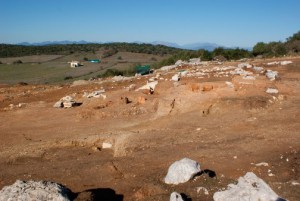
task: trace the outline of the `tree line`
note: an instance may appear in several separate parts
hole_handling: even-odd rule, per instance
[[[253,56],[258,56],[260,55],[264,57],[268,57],[279,56],[290,55],[299,54],[300,52],[300,31],[287,38],[285,42],[280,42],[282,41],[276,42],[265,43],[263,42],[259,42],[253,47],[253,51],[252,52]]]
[[[181,51],[181,49],[159,45],[144,44],[130,43],[107,43],[105,44],[77,44],[55,45],[33,46],[16,45],[6,44],[0,44],[0,57],[16,57],[23,56],[40,55],[44,54],[45,55],[68,55],[77,52],[87,52],[94,53],[99,50],[104,49],[104,58],[112,55],[119,51],[131,52],[138,53],[142,53],[158,55],[172,55]]]
[[[170,55],[169,58],[155,64],[156,67],[173,64],[178,60],[187,60],[191,58],[200,58],[204,61],[209,61],[214,59],[235,60],[260,56],[261,57],[269,57],[299,54],[300,50],[300,31],[287,38],[285,42],[271,42],[269,43],[259,42],[254,46],[252,51],[238,48],[226,48],[220,47],[216,48],[212,51],[203,50],[187,50],[159,45],[132,43],[116,43],[94,44],[78,44],[56,45],[32,46],[0,44],[0,57],[12,57],[48,54],[57,55],[68,55],[77,52],[89,52],[94,53],[102,48],[103,52],[102,58],[110,57],[120,51],[158,55],[164,56],[165,55]]]

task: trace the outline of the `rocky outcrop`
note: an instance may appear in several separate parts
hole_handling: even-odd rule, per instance
[[[34,200],[45,201],[49,200],[62,201],[68,201],[72,200],[71,197],[71,191],[65,187],[59,184],[53,182],[45,181],[25,181],[17,180],[15,183],[9,186],[5,186],[0,192],[0,201],[8,201],[6,200],[15,201],[21,200],[26,201]]]

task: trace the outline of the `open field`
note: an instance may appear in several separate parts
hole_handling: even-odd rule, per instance
[[[65,83],[65,77],[72,77],[71,81],[78,79],[87,79],[98,76],[100,74],[104,73],[106,69],[113,68],[123,70],[134,66],[138,64],[152,64],[163,59],[167,58],[167,56],[162,57],[157,55],[136,53],[124,52],[120,52],[110,57],[101,59],[101,63],[97,64],[88,62],[83,60],[85,58],[94,59],[101,58],[102,51],[99,51],[94,54],[90,53],[83,54],[75,53],[67,56],[55,55],[26,56],[22,57],[6,58],[0,58],[0,61],[4,64],[0,64],[0,83],[15,84],[19,82],[24,82],[32,84],[40,84]],[[73,60],[82,61],[83,66],[76,68],[70,68],[69,62]],[[12,63],[20,59],[24,63],[16,64]]]
[[[48,82],[56,82],[55,78],[70,75],[81,75],[76,70],[86,69],[97,71],[98,67],[93,68],[92,63],[74,70],[69,68],[65,63],[69,58],[60,57],[52,61],[39,64],[31,64],[27,63],[15,66],[19,72],[26,67],[21,75],[14,74],[8,64],[1,65],[0,79],[4,84],[0,85],[0,167],[0,189],[4,186],[14,183],[16,179],[27,180],[48,180],[60,183],[77,193],[76,201],[91,200],[158,201],[169,200],[170,193],[174,191],[186,194],[192,200],[211,200],[215,192],[222,190],[248,172],[253,172],[267,183],[280,196],[289,200],[300,200],[299,185],[293,185],[294,181],[300,183],[300,106],[300,58],[276,58],[268,60],[247,60],[250,64],[262,67],[266,70],[278,71],[280,77],[272,82],[262,73],[254,73],[256,79],[245,79],[241,76],[230,74],[226,71],[210,70],[231,66],[235,67],[241,62],[226,62],[222,64],[210,63],[204,66],[186,66],[168,71],[156,71],[154,75],[149,75],[122,81],[113,81],[109,78],[104,80],[91,82],[85,85],[42,85],[12,86],[5,83],[16,83],[20,81],[42,83],[43,80],[52,79]],[[169,185],[164,183],[168,168],[173,162],[187,157],[199,162],[202,170],[208,170],[217,174],[212,179],[209,174],[203,174],[188,182],[177,185]],[[53,108],[54,103],[68,94],[83,105],[69,109]],[[134,90],[140,87],[157,74],[159,78],[154,94]],[[116,62],[117,57],[121,55],[123,60],[130,62],[139,62],[147,57],[151,63],[151,55],[144,55],[139,58],[127,53],[121,53],[115,58],[107,61],[108,65]],[[107,98],[87,98],[82,95],[104,88]],[[183,77],[178,83],[169,79],[183,69],[194,75]],[[265,65],[268,61],[290,60],[294,63],[287,65]],[[278,89],[278,94],[265,93],[268,88]],[[113,148],[103,149],[103,142],[111,144]],[[17,76],[9,82],[1,72],[12,77]],[[198,187],[205,187],[209,194],[197,190]],[[132,91],[127,89],[132,84],[136,85]],[[264,161],[268,166],[256,166]],[[203,71],[208,73],[202,76],[196,74]],[[44,79],[37,78],[45,73]],[[232,87],[226,84],[226,81],[232,83]]]

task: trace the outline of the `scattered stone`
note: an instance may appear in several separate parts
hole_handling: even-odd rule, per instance
[[[300,183],[295,181],[292,181],[291,183],[293,186],[300,185]]]
[[[170,201],[184,201],[182,197],[179,193],[175,192],[171,193],[170,197]]]
[[[53,107],[56,108],[62,108],[63,106],[63,102],[61,101],[59,101],[55,103]]]
[[[134,84],[130,84],[132,85],[129,85],[128,89],[127,87],[128,91],[130,91],[135,90],[136,89],[136,85]]]
[[[268,173],[268,176],[271,177],[275,176],[276,175],[272,173]]]
[[[26,103],[19,103],[18,106],[20,108],[24,107],[25,105],[26,107]]]
[[[165,66],[160,68],[160,70],[164,71],[168,71],[177,67],[177,65],[172,65],[168,66]]]
[[[97,146],[92,146],[92,150],[96,152],[99,151],[101,151],[101,148]]]
[[[191,58],[190,60],[189,58],[189,63],[187,64],[194,65],[200,65],[201,63],[201,59],[199,58]]]
[[[164,180],[166,184],[174,184],[176,185],[180,183],[184,183],[188,181],[194,177],[195,175],[201,171],[200,168],[200,164],[197,162],[188,158],[184,158],[180,160],[175,162],[169,167],[167,175]]]
[[[227,190],[219,192],[216,192],[213,197],[214,201],[231,201],[248,200],[250,201],[267,200],[269,201],[284,200],[278,196],[263,180],[257,177],[254,173],[250,172],[248,172],[244,177],[240,177],[237,184],[229,184]]]
[[[277,71],[267,70],[266,74],[267,78],[271,80],[272,81],[276,79],[277,77],[278,79],[278,72]]]
[[[253,66],[248,63],[240,63],[239,65],[238,63],[238,68],[245,68],[243,67],[248,68],[253,68],[251,67]]]
[[[196,189],[197,193],[201,193],[199,192],[203,191],[205,195],[209,195],[209,194],[208,190],[204,187],[197,187]]]
[[[111,143],[103,142],[102,145],[103,150],[104,149],[108,149],[112,148],[112,144]]]
[[[172,75],[172,80],[177,82],[178,81],[180,80],[180,75],[176,74],[173,76]]]
[[[282,61],[281,60],[280,65],[287,65],[293,63],[292,61]]]
[[[88,93],[84,93],[84,95],[82,96],[89,98],[96,98],[103,97],[104,99],[103,93],[105,93],[105,90],[103,89],[101,90],[95,91],[89,94]]]
[[[269,164],[265,162],[263,162],[255,164],[255,166],[259,166],[257,167],[262,166],[269,166]]]
[[[278,65],[280,63],[277,61],[273,61],[275,62],[270,62],[266,64],[268,65]]]
[[[17,200],[44,200],[67,201],[72,200],[71,197],[71,191],[65,187],[59,184],[53,182],[47,181],[25,181],[17,180],[15,183],[9,186],[5,186],[0,192],[0,199],[1,201],[12,200],[10,201]]]
[[[115,76],[111,79],[114,81],[119,82],[117,81],[121,81],[125,78],[123,76],[119,75],[120,76]]]
[[[183,64],[185,63],[181,60],[177,60],[179,61],[176,61],[175,65],[178,66],[182,65]]]
[[[232,82],[226,81],[225,84],[230,88],[234,88],[234,86]]]
[[[256,80],[256,77],[250,75],[246,75],[242,77],[244,78],[242,79],[249,80]]]
[[[272,88],[268,88],[266,91],[266,93],[273,94],[277,94],[279,91],[276,89]]]
[[[258,73],[262,73],[264,70],[264,68],[262,67],[258,67],[254,66],[253,69],[254,71]]]
[[[154,90],[155,88],[158,83],[158,81],[153,81],[155,82],[147,82],[147,84],[143,86],[136,90],[136,91],[144,89],[151,90],[155,91]]]

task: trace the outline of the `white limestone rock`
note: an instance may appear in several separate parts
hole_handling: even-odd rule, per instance
[[[168,66],[165,66],[160,68],[161,71],[168,71],[173,69],[177,67],[177,65],[172,65]]]
[[[175,192],[171,193],[170,197],[170,201],[184,201],[182,197],[179,193]]]
[[[263,67],[259,67],[255,66],[254,65],[253,70],[258,73],[262,73],[264,70],[264,68]]]
[[[180,80],[180,75],[176,74],[173,76],[172,75],[172,80],[177,82],[178,81]]]
[[[23,181],[17,180],[15,183],[9,186],[5,186],[0,192],[0,201],[8,201],[6,200],[13,201],[23,200],[26,201],[37,200],[44,201],[48,200],[63,201],[71,201],[70,197],[71,191],[62,185],[47,181]]]
[[[155,82],[147,82],[147,84],[137,89],[136,91],[144,89],[149,89],[147,90],[152,89],[153,89],[153,91],[158,83],[158,81],[153,81]]]
[[[276,79],[277,77],[278,79],[278,72],[277,71],[267,70],[266,74],[267,78],[271,80],[272,81]]]
[[[280,65],[287,65],[293,63],[292,61],[282,61],[281,60]]]
[[[62,108],[63,106],[63,102],[61,101],[56,102],[53,106],[55,108]]]
[[[273,201],[280,200],[278,199],[284,200],[277,195],[263,180],[257,177],[254,173],[250,172],[248,172],[244,177],[240,177],[237,184],[236,185],[232,184],[229,184],[227,190],[219,192],[216,192],[213,197],[214,201],[239,201],[243,200],[252,201],[260,201],[258,200],[266,201]]]
[[[200,168],[200,164],[197,162],[188,158],[184,158],[180,160],[175,162],[169,167],[168,172],[164,180],[166,184],[174,184],[176,185],[180,183],[184,183],[188,181],[194,177],[195,175],[201,171]]]
[[[280,92],[276,89],[274,88],[268,88],[266,91],[266,93],[272,94],[276,94]]]
[[[248,63],[240,63],[239,65],[238,63],[238,68],[245,68],[243,67],[247,68],[251,68],[253,66]]]

